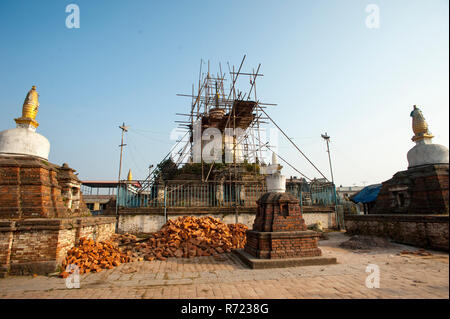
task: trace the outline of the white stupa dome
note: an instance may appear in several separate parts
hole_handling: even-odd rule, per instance
[[[50,141],[42,135],[29,128],[18,127],[16,128],[7,130],[0,132],[0,155],[18,156],[22,156],[26,155],[39,157],[48,160],[50,148]]]
[[[418,141],[414,147],[408,151],[407,155],[408,163],[408,168],[425,165],[434,164],[449,164],[449,151],[447,147],[438,144],[434,144],[429,140],[423,139],[425,140]]]

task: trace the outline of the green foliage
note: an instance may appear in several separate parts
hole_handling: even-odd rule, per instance
[[[179,169],[179,173],[201,175],[202,171],[202,164],[200,163],[186,163],[183,167]],[[203,163],[204,171],[204,172],[208,173],[211,168],[211,165],[213,165],[213,170],[222,170],[226,168],[226,164],[220,163],[209,164],[207,163]]]
[[[253,172],[255,171],[259,173],[260,168],[258,164],[254,163],[249,163],[245,160],[243,164],[240,164],[249,172]]]
[[[201,175],[201,167],[202,169],[201,163],[186,163],[184,166],[179,169],[179,172],[183,174],[194,174]]]
[[[201,176],[202,172],[202,163],[187,163],[178,169],[175,164],[170,158],[157,165],[155,172],[156,179],[162,178],[163,180],[167,180],[176,179],[178,175],[183,174],[192,174]],[[212,165],[212,171],[219,171],[226,170],[229,166],[234,164],[216,163],[203,163],[204,174],[207,174],[210,170]],[[259,173],[260,168],[258,164],[251,163],[245,162],[237,165],[245,168],[245,170],[252,173],[255,171]]]
[[[157,180],[161,178],[164,180],[169,180],[176,176],[178,172],[178,170],[175,163],[173,162],[171,158],[170,158],[166,160],[157,165],[157,167],[155,171],[155,176]]]

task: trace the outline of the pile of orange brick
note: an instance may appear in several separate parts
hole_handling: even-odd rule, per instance
[[[60,276],[65,278],[70,274],[65,271],[67,265],[73,264],[77,266],[80,274],[92,272],[99,272],[105,269],[111,269],[123,263],[130,262],[131,258],[121,252],[116,244],[110,241],[100,242],[96,242],[92,239],[80,238],[78,245],[77,245],[69,250],[65,259],[62,264],[64,271],[61,272]]]
[[[137,243],[133,246],[124,249],[129,254],[142,257],[146,260],[153,260],[155,259],[164,260],[168,257],[179,257],[187,258],[199,256],[209,256],[229,252],[233,249],[239,248],[243,248],[246,239],[245,232],[248,228],[242,224],[232,224],[228,225],[211,216],[203,217],[184,216],[173,220],[169,220],[158,232],[154,234],[147,240],[141,243]]]
[[[244,247],[246,243],[246,232],[248,229],[248,227],[242,224],[238,223],[236,224],[228,224],[228,226],[232,235],[232,239],[233,249],[239,249],[244,248]]]
[[[111,241],[112,241],[118,244],[119,246],[128,244],[136,242],[138,239],[138,237],[134,235],[126,233],[127,234],[113,234],[111,237]]]
[[[74,264],[78,266],[80,273],[99,272],[105,269],[111,269],[123,263],[134,261],[151,260],[164,260],[168,257],[182,257],[187,258],[199,256],[210,256],[228,252],[234,249],[243,248],[246,242],[246,231],[248,227],[242,224],[226,224],[219,220],[210,216],[200,218],[191,216],[184,216],[167,222],[159,231],[153,234],[147,239],[139,239],[135,236],[130,234],[114,234],[110,241],[96,242],[91,239],[81,238],[77,246],[70,249],[62,265],[65,270],[67,265]],[[64,271],[59,276],[66,277],[70,274]]]

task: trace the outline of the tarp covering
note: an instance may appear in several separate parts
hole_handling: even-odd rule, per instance
[[[364,187],[362,190],[350,197],[350,200],[354,202],[355,203],[368,203],[372,202],[376,200],[381,188],[382,184],[374,184]]]

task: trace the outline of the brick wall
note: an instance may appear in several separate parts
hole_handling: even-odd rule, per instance
[[[74,246],[78,239],[83,237],[90,238],[96,241],[102,241],[109,240],[112,234],[115,233],[115,218],[108,217],[105,221],[100,218],[75,219],[76,222],[73,227],[61,229],[58,234],[58,243],[56,253],[56,259],[59,265],[65,257],[68,250]]]
[[[252,231],[247,231],[247,242],[244,249],[251,255],[258,258],[273,259],[277,259],[303,257],[310,257],[321,256],[321,251],[318,247],[319,234],[312,231],[298,231],[276,232],[261,232],[250,230]]]
[[[62,229],[58,232],[58,243],[56,249],[56,261],[57,265],[61,264],[63,261],[66,255],[68,250],[73,247],[79,237],[77,237],[77,233],[79,233],[78,229],[75,226],[74,228],[70,228]]]
[[[13,235],[13,229],[12,222],[8,221],[0,221],[0,277],[4,276],[4,275],[8,270],[8,266],[10,262],[10,255],[12,243]]]
[[[96,224],[84,225],[86,226],[80,228],[80,231],[77,237],[78,238],[84,237],[89,238],[91,238],[96,241],[101,241],[108,240],[111,234],[115,232],[115,223],[107,223],[105,224]],[[115,217],[114,220],[115,222]]]
[[[334,207],[310,206],[302,206],[302,216],[307,226],[313,225],[320,221],[324,228],[332,229],[337,227],[336,220],[336,215]]]
[[[164,209],[160,208],[149,208],[122,208],[119,212],[119,232],[124,233],[149,233],[158,231],[165,223]],[[200,208],[196,209],[180,208],[169,208],[167,212],[168,219],[175,219],[181,216],[191,215],[200,216],[212,216],[220,219],[227,224],[236,222],[236,216],[233,208]],[[318,221],[321,221],[324,228],[332,228],[336,227],[335,214],[334,209],[329,207],[303,206],[303,218],[307,226],[314,224]],[[251,229],[255,220],[256,212],[256,208],[238,209],[238,222],[243,224]]]
[[[115,231],[115,218],[109,217],[87,217],[83,218],[45,219],[28,219],[15,221],[7,220],[0,220],[0,273],[2,269],[3,276],[7,271],[11,274],[43,274],[55,271],[58,265],[60,265],[68,250],[77,242],[80,237],[90,237],[100,241],[108,239]]]
[[[447,251],[449,250],[449,215],[398,215],[345,215],[345,226],[348,234],[354,234],[374,235],[389,238],[396,242],[421,247]]]
[[[26,263],[34,261],[50,261],[56,259],[56,249],[58,242],[58,231],[41,229],[39,230],[31,230],[21,229],[21,230],[14,232],[13,240],[11,250],[10,260],[11,264],[15,264]]]

